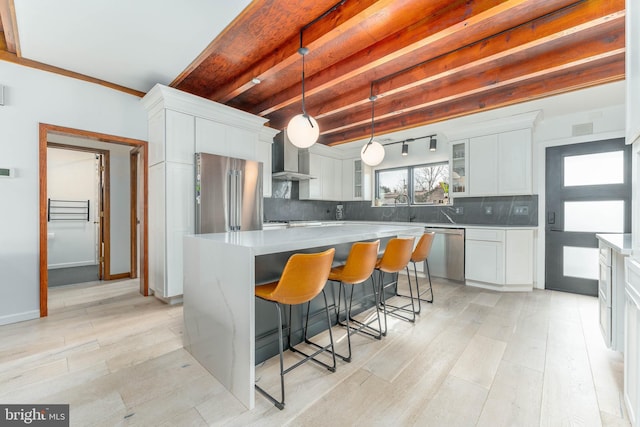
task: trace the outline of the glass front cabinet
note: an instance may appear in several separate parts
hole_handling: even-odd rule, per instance
[[[459,196],[468,194],[468,181],[467,179],[469,166],[468,145],[468,139],[455,141],[451,141],[451,164],[450,171],[451,175],[450,182],[450,192],[451,196]]]

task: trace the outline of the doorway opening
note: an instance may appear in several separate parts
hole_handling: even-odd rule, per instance
[[[47,147],[47,221],[48,287],[100,281],[111,277],[110,226],[110,186],[105,184],[110,183],[110,150],[51,142],[51,134]],[[121,150],[128,154],[126,146],[122,146]],[[128,210],[125,205],[118,210]],[[130,276],[130,270],[125,276]],[[76,140],[80,143],[85,140]]]
[[[549,289],[594,296],[598,296],[598,243],[595,233],[631,233],[631,147],[622,138],[546,148],[546,202],[545,235],[545,288]]]
[[[141,295],[149,296],[147,254],[148,230],[147,226],[148,206],[147,199],[148,195],[147,172],[148,158],[146,141],[41,123],[39,131],[40,222],[40,317],[48,316],[49,257],[48,248],[48,225],[51,218],[51,204],[47,186],[48,172],[47,152],[49,147],[63,148],[69,150],[89,152],[97,155],[98,167],[101,182],[98,189],[94,209],[98,208],[101,213],[95,220],[91,217],[91,203],[86,203],[90,223],[96,222],[96,255],[98,259],[98,275],[102,281],[129,278],[139,278],[139,288]],[[131,251],[128,272],[111,272],[111,225],[109,189],[110,183],[109,149],[125,147],[128,152],[129,183],[130,207],[123,223],[114,225],[118,228],[127,227]],[[57,216],[69,216],[77,219],[76,214],[84,211],[81,203],[73,209],[58,209],[57,213],[68,212]],[[50,139],[61,140],[66,143],[51,143]],[[64,200],[57,205],[63,205],[68,201]],[[76,206],[72,199],[70,205]]]

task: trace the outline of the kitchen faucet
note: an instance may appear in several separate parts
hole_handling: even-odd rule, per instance
[[[413,221],[416,217],[415,215],[411,216],[411,209],[410,211],[411,206],[409,197],[405,194],[400,194],[394,198],[394,207],[397,207],[398,202],[399,203],[406,203],[408,208],[408,214],[409,222],[413,222]]]

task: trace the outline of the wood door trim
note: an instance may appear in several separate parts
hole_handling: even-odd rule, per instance
[[[130,208],[130,237],[131,235],[130,244],[130,277],[134,278],[138,277],[138,252],[137,235],[138,231],[137,222],[137,214],[138,188],[137,181],[138,169],[137,165],[140,152],[139,148],[131,149],[130,156]]]
[[[39,282],[40,292],[40,316],[45,318],[48,314],[48,276],[47,229],[46,215],[47,211],[47,158],[48,134],[55,134],[80,137],[93,140],[142,148],[144,169],[142,173],[143,183],[143,218],[142,240],[144,245],[143,256],[144,261],[142,268],[143,274],[140,285],[140,291],[145,296],[149,296],[148,275],[148,172],[148,158],[147,141],[119,136],[60,126],[44,123],[39,123],[39,228],[40,278]]]

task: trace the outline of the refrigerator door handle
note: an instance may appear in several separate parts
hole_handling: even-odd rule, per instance
[[[242,193],[243,189],[242,180],[242,170],[235,170],[236,176],[236,230],[241,231],[243,206],[242,207],[243,198]]]
[[[236,207],[236,199],[235,180],[234,171],[230,170],[227,174],[228,198],[228,223],[229,231],[235,231],[235,221],[236,215],[235,211]]]

